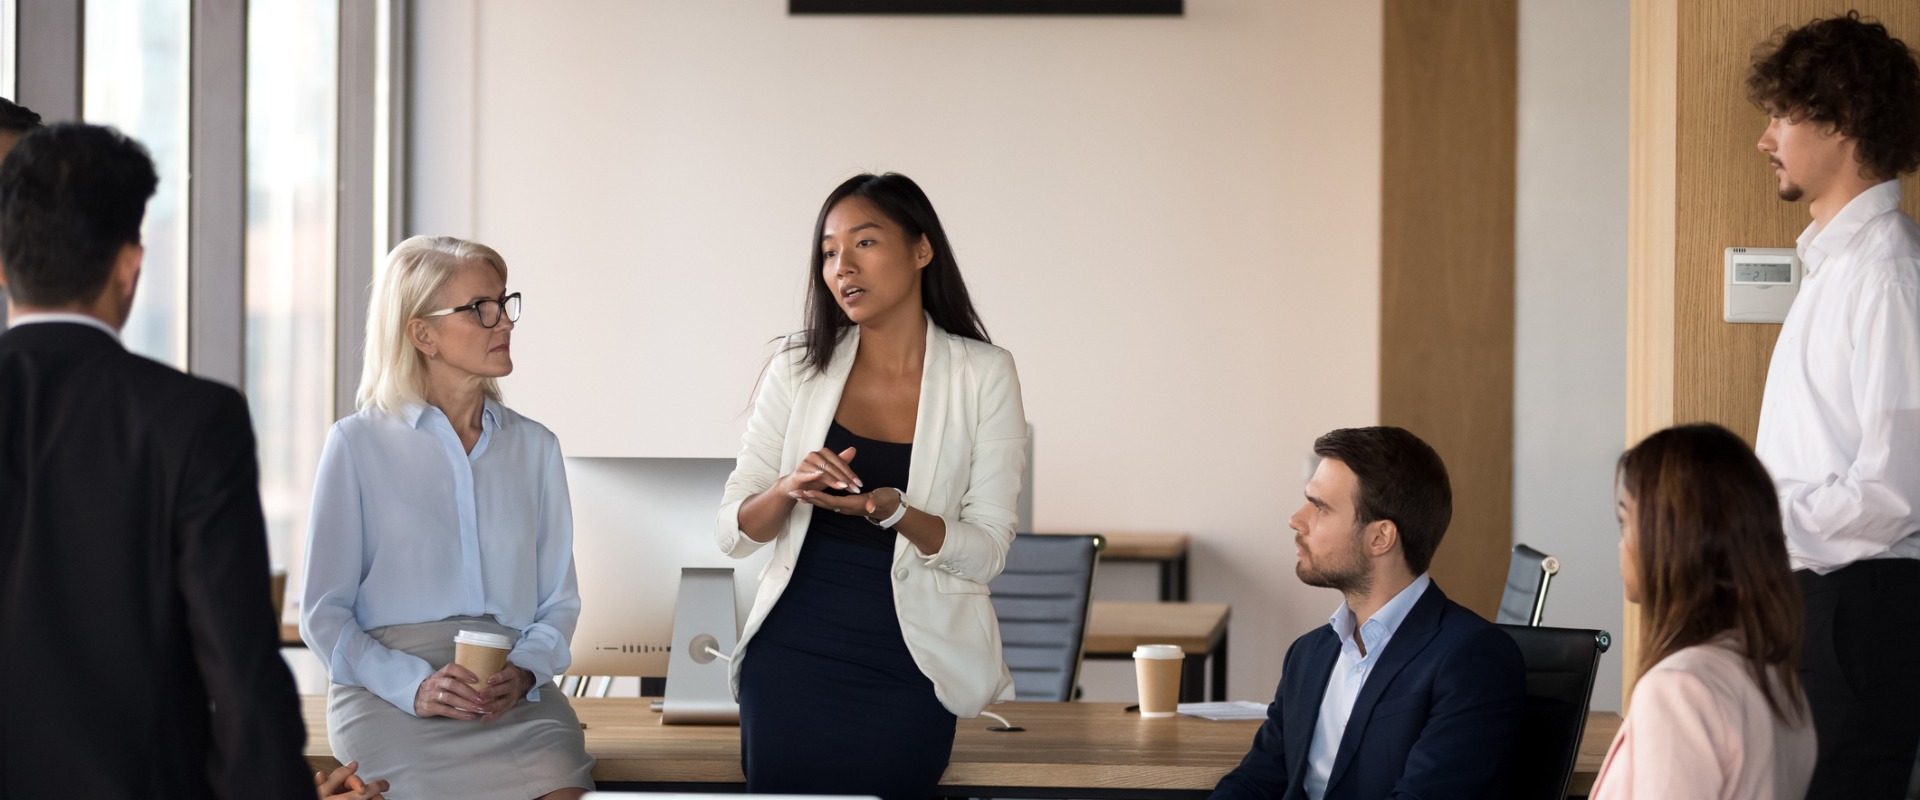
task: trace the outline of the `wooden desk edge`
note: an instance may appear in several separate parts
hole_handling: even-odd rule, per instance
[[[1148,764],[1118,765],[1005,762],[957,762],[950,765],[940,784],[945,787],[1030,788],[1054,793],[1064,790],[1086,789],[1089,795],[1112,789],[1132,789],[1147,793],[1190,793],[1203,796],[1238,760],[1210,766]],[[597,783],[744,785],[737,751],[725,753],[664,755],[644,757],[598,758],[592,774]],[[1582,796],[1590,790],[1604,756],[1622,722],[1619,713],[1595,710],[1588,715],[1569,784],[1569,796]],[[304,756],[311,769],[326,772],[341,766],[329,749],[322,753],[324,738],[308,742]],[[325,697],[309,696],[301,698],[310,731],[318,721],[318,729],[324,737]],[[1258,725],[1244,725],[1250,732]]]
[[[1223,603],[1172,603],[1096,601],[1091,604],[1088,627],[1083,644],[1085,655],[1097,658],[1119,658],[1129,654],[1140,644],[1176,644],[1192,655],[1211,655],[1217,644],[1225,639],[1231,619],[1231,605]],[[1217,614],[1204,633],[1192,630],[1139,633],[1115,629],[1115,625],[1109,621],[1112,615],[1129,611],[1176,614],[1197,619]]]
[[[1106,539],[1106,546],[1100,555],[1103,560],[1118,561],[1145,561],[1160,562],[1176,560],[1185,556],[1191,547],[1191,535],[1183,532],[1116,532],[1094,531],[1044,531],[1037,535],[1075,535],[1096,534]]]

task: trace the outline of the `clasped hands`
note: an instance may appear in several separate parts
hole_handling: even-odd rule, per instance
[[[449,663],[420,684],[414,702],[414,711],[417,717],[443,716],[458,719],[490,722],[515,706],[532,689],[534,678],[530,671],[510,663],[499,672],[489,677],[478,692],[470,684],[481,683],[473,672],[457,663]]]
[[[876,524],[892,515],[905,499],[898,489],[887,492],[863,493],[864,485],[849,464],[857,454],[856,448],[850,447],[838,453],[824,447],[806,455],[792,473],[784,477],[776,488],[797,501],[841,514],[861,516]],[[829,487],[849,492],[846,496],[831,495],[825,492]]]

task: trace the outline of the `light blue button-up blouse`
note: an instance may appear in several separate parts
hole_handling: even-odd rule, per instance
[[[490,616],[522,633],[508,660],[534,673],[537,681],[525,699],[537,702],[541,687],[570,664],[568,644],[581,608],[572,556],[572,516],[558,439],[544,426],[490,400],[484,406],[481,435],[471,453],[465,452],[447,416],[433,406],[411,406],[398,415],[369,408],[339,421],[331,428],[319,464],[308,540],[300,628],[303,639],[325,664],[332,683],[363,687],[411,714],[417,686],[441,666],[381,645],[365,632],[385,626],[435,621],[456,616]]]

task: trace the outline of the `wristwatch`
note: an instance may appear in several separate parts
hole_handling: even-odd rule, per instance
[[[885,519],[875,520],[871,517],[867,517],[869,522],[881,528],[890,530],[904,518],[909,508],[904,493],[898,489],[894,489],[899,499],[897,509]]]

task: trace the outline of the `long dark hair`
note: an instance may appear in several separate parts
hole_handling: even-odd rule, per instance
[[[909,243],[924,235],[932,248],[931,261],[921,271],[921,304],[934,323],[950,333],[984,342],[991,341],[973,305],[941,223],[924,191],[906,175],[891,172],[878,175],[863,172],[838,185],[822,203],[811,240],[807,297],[804,314],[805,337],[794,345],[805,349],[804,362],[816,373],[825,372],[842,335],[854,325],[822,278],[823,258],[820,243],[829,212],[840,202],[853,196],[866,199],[902,229]]]
[[[1644,643],[1640,667],[1643,672],[1679,650],[1709,641],[1728,631],[1735,633],[1748,670],[1776,718],[1790,724],[1806,713],[1798,673],[1803,623],[1803,600],[1791,573],[1777,497],[1767,471],[1743,440],[1716,424],[1692,424],[1659,431],[1626,452],[1617,463],[1620,483],[1637,504],[1638,560],[1642,598],[1640,610]]]

